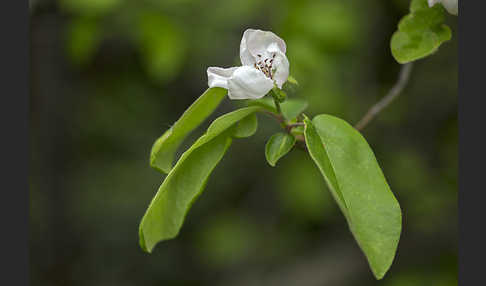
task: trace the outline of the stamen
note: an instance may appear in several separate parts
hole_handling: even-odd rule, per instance
[[[272,53],[271,59],[270,57],[257,61],[259,62],[254,63],[254,67],[259,70],[267,77],[271,79],[273,79],[274,74],[276,70],[276,69],[273,68],[273,60],[275,59],[276,55],[275,53]],[[257,54],[257,55],[260,60],[262,56],[261,54]]]

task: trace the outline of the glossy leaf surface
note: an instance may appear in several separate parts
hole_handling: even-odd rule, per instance
[[[391,191],[370,147],[362,135],[350,125],[341,119],[328,115],[318,115],[311,121],[306,118],[305,138],[309,153],[323,175],[348,222],[350,229],[359,245],[363,251],[376,278],[381,279],[390,267],[394,258],[401,232],[401,212],[399,204]]]

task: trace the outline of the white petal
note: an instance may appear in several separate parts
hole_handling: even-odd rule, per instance
[[[270,46],[273,45],[278,48],[281,52],[285,54],[286,50],[286,45],[283,39],[279,37],[272,32],[252,29],[247,29],[244,33],[240,45],[240,58],[243,65],[247,65],[249,66],[254,64],[259,54],[263,56]]]
[[[256,99],[260,98],[264,96],[273,88],[273,84],[272,80],[266,77],[262,72],[258,70],[253,67],[247,66],[243,66],[236,69],[231,77],[228,81],[228,95],[230,99]]]
[[[449,13],[454,15],[458,15],[458,0],[442,0],[442,3],[445,8]]]
[[[224,68],[214,67],[210,67],[207,69],[208,81],[208,85],[210,88],[213,87],[219,87],[223,88],[228,89],[228,83],[227,85],[228,80],[233,74],[238,67]]]
[[[458,15],[458,0],[428,0],[428,4],[430,8],[431,7],[440,2],[449,13],[454,15]]]
[[[251,66],[257,61],[255,59],[248,49],[247,45],[248,31],[251,29],[247,29],[244,33],[242,39],[240,43],[240,58],[242,65]]]
[[[285,54],[279,51],[276,51],[275,54],[276,55],[273,61],[273,69],[275,69],[275,71],[273,75],[273,79],[274,79],[278,87],[278,88],[282,88],[283,84],[287,81],[289,74],[289,62]]]

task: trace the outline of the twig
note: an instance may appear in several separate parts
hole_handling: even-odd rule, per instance
[[[412,68],[412,63],[408,63],[403,65],[400,71],[398,79],[394,86],[390,90],[387,95],[370,108],[366,114],[363,117],[355,126],[356,129],[361,131],[373,118],[393,101],[402,91],[408,82],[409,80]]]
[[[291,129],[299,126],[303,126],[306,125],[302,122],[296,122],[298,123],[287,124],[287,127]]]
[[[277,114],[273,112],[267,110],[263,110],[262,112],[272,117],[278,121],[283,129],[285,129],[286,132],[290,134],[292,129],[299,126],[303,126],[306,125],[302,122],[300,122],[289,124],[287,123],[285,119],[281,114]],[[306,146],[305,145],[305,137],[302,135],[298,134],[294,134],[295,140],[302,144],[296,145],[300,148],[307,150]]]
[[[263,110],[262,112],[272,117],[278,121],[278,122],[282,124],[285,123],[285,118],[284,120],[283,116],[277,114],[267,110]]]

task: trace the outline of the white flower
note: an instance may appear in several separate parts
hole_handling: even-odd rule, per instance
[[[435,5],[437,3],[441,3],[449,13],[454,15],[458,15],[458,0],[428,0],[429,7],[431,7]]]
[[[230,99],[257,99],[266,95],[276,84],[279,89],[286,82],[289,75],[289,63],[285,54],[286,50],[286,45],[284,41],[272,32],[252,29],[247,29],[244,33],[240,45],[240,57],[242,66],[229,68],[209,67],[207,70],[209,87],[220,87],[228,90],[228,95]]]

